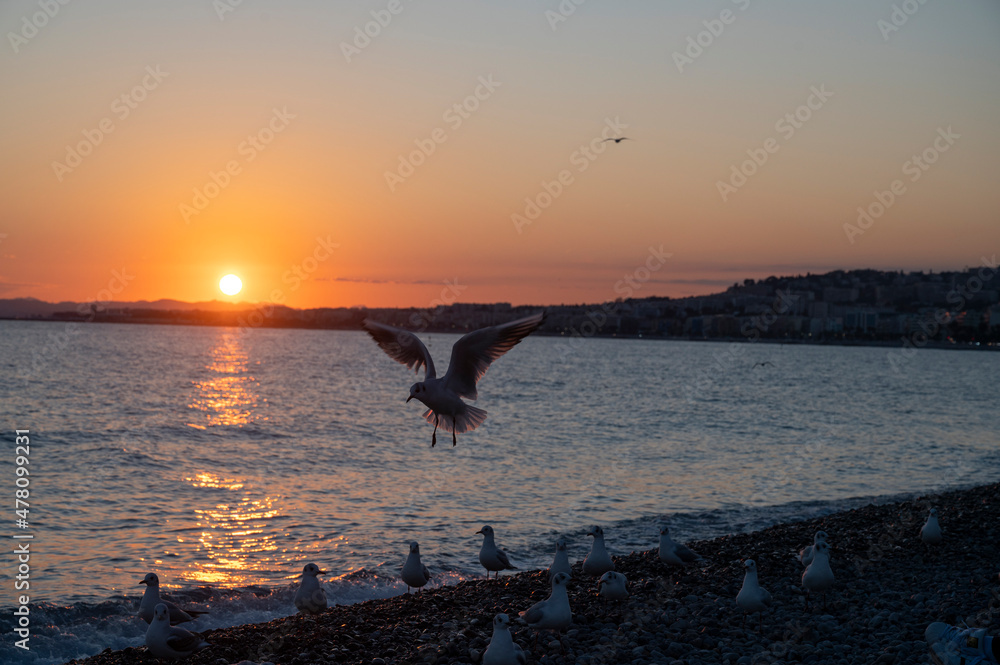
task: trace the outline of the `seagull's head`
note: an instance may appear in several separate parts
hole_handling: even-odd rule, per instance
[[[480,534],[486,536],[493,536],[493,530],[491,526],[485,524],[480,530],[475,533]]]
[[[505,614],[500,613],[496,615],[493,622],[495,628],[507,628],[510,622],[509,617]]]
[[[929,511],[929,516],[936,517],[937,515],[937,509],[935,508],[931,508]]]
[[[169,614],[168,609],[166,605],[162,603],[155,606],[154,612],[154,616],[153,620],[157,622],[169,622]]]
[[[552,577],[552,587],[554,588],[560,586],[566,586],[570,579],[570,577],[566,572],[561,572]]]
[[[424,382],[417,382],[410,387],[409,395],[405,402],[409,402],[413,398],[421,399],[422,395],[426,392],[426,387]]]
[[[142,581],[139,582],[140,585],[146,585],[149,587],[158,587],[158,576],[154,573],[147,573]]]
[[[557,541],[556,545],[557,547],[557,551],[565,551],[566,549],[566,543],[565,539],[561,538]]]
[[[755,561],[751,559],[747,559],[744,563],[744,567],[749,571],[756,571],[756,565]]]
[[[597,538],[598,537],[603,537],[603,531],[601,527],[597,525],[595,525],[588,530],[587,535]]]
[[[825,531],[817,531],[814,538],[814,543],[822,542],[826,542],[828,536]]]
[[[313,563],[309,563],[304,566],[302,574],[302,577],[315,577],[321,574],[325,574],[326,571],[322,571],[317,565]]]
[[[661,536],[669,536],[669,530],[668,526],[664,525],[661,525],[660,530],[659,532]]]
[[[417,542],[416,541],[412,541],[409,545],[409,552],[412,554],[419,554],[419,546]]]
[[[827,543],[821,541],[814,546],[814,553],[818,554],[821,553],[828,553],[829,547]]]

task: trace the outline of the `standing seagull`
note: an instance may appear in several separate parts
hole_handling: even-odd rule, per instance
[[[665,563],[677,566],[681,566],[698,561],[701,557],[684,545],[674,542],[669,534],[669,528],[664,524],[660,529],[659,558]]]
[[[601,576],[606,572],[614,570],[614,564],[605,547],[603,529],[599,526],[593,526],[588,530],[587,535],[594,538],[593,544],[590,552],[583,562],[583,569],[585,573],[594,576]]]
[[[771,594],[759,585],[756,564],[754,560],[748,559],[744,564],[746,571],[742,587],[736,598],[737,605],[744,610],[743,626],[745,627],[746,615],[753,612],[758,612],[760,620],[760,629],[762,633],[762,614],[767,605],[771,600]]]
[[[154,612],[157,605],[162,604],[167,608],[171,625],[190,621],[202,614],[207,614],[207,611],[183,610],[171,602],[161,599],[159,595],[159,583],[158,576],[154,573],[147,573],[139,585],[146,585],[146,589],[141,600],[138,613],[140,618],[150,624],[154,617]]]
[[[426,566],[421,563],[418,543],[414,541],[409,544],[409,554],[401,570],[401,578],[407,586],[407,594],[410,590],[410,587],[419,588],[424,586],[429,580],[431,576]]]
[[[572,622],[572,616],[566,586],[570,578],[566,573],[559,573],[552,579],[551,586],[552,590],[548,598],[533,605],[527,610],[518,614],[528,626],[538,630],[548,630],[560,631],[568,627]]]
[[[479,555],[479,559],[481,563],[487,570],[487,577],[489,580],[489,572],[494,571],[499,577],[499,571],[504,570],[517,570],[517,568],[511,565],[506,553],[495,545],[494,532],[491,526],[485,525],[475,533],[484,535],[483,541]]]
[[[826,593],[834,584],[834,576],[829,563],[829,546],[824,542],[819,542],[813,546],[813,559],[802,575],[802,585],[807,590],[806,605],[808,609],[809,598],[813,592],[823,593],[824,610],[826,606]]]
[[[605,139],[601,142],[613,141],[617,144],[624,140],[634,140],[627,137],[622,137],[616,138],[613,137]]]
[[[826,543],[828,537],[825,531],[817,531],[814,537],[814,542],[812,545],[808,545],[799,551],[799,560],[802,565],[808,567],[812,561],[814,556],[814,546],[820,542]]]
[[[921,529],[921,539],[924,544],[929,545],[936,545],[941,543],[943,539],[941,529],[938,520],[936,508],[931,508],[926,522]]]
[[[571,576],[571,566],[569,562],[565,539],[561,538],[557,542],[555,556],[553,562],[548,569],[548,575],[550,579],[560,572],[564,572]]]
[[[294,603],[300,613],[309,614],[319,614],[327,608],[327,599],[318,575],[327,573],[312,562],[304,566],[301,576],[302,580],[294,599]]]
[[[490,643],[483,655],[482,665],[523,665],[527,662],[525,655],[520,646],[513,641],[509,628],[509,617],[505,614],[496,614],[493,623],[493,633]]]
[[[540,326],[544,318],[544,312],[535,315],[499,325],[476,330],[465,335],[453,345],[449,368],[444,377],[438,379],[433,361],[427,348],[413,333],[365,319],[363,326],[376,343],[393,359],[418,372],[422,365],[426,370],[424,381],[412,384],[407,401],[416,398],[429,408],[423,415],[426,421],[434,424],[432,447],[436,444],[436,432],[439,426],[453,434],[453,447],[457,442],[456,433],[465,433],[476,429],[486,420],[487,412],[462,401],[462,396],[475,401],[478,397],[476,384],[492,363]]]
[[[171,626],[169,622],[169,609],[164,603],[160,603],[155,606],[152,620],[145,634],[145,643],[150,653],[159,659],[176,659],[186,657],[211,645],[198,634],[190,632],[184,629]]]
[[[621,601],[626,599],[629,594],[627,586],[627,579],[625,575],[614,571],[608,571],[602,575],[598,583],[598,591],[599,595],[609,600]]]

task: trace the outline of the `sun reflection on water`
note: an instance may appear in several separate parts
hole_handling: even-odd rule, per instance
[[[239,493],[230,501],[219,503],[210,509],[195,509],[199,555],[194,569],[189,571],[186,577],[190,581],[230,586],[242,586],[270,581],[271,571],[282,566],[278,552],[277,538],[279,534],[271,520],[281,514],[275,497],[257,495],[240,479],[220,477],[205,471],[184,479],[194,487],[226,490]]]
[[[213,426],[233,425],[238,427],[267,419],[258,409],[259,404],[267,401],[259,396],[257,390],[257,380],[250,373],[249,357],[238,332],[223,330],[215,346],[210,351],[210,362],[204,366],[210,374],[208,378],[193,383],[197,392],[189,408],[204,415],[195,422],[188,423],[192,428],[203,429]]]

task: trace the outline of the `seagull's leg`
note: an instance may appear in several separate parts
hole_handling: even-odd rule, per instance
[[[433,448],[436,444],[436,432],[438,428],[438,415],[435,411],[435,425],[434,430],[432,434],[432,446]]]
[[[455,416],[453,414],[453,448],[457,443],[456,435],[457,427],[457,420]]]

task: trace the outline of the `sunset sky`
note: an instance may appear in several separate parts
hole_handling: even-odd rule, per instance
[[[457,281],[462,302],[571,303],[614,299],[614,283],[646,263],[651,247],[672,255],[635,294],[679,296],[717,291],[742,279],[849,268],[940,270],[974,266],[1000,250],[1000,3],[868,0],[825,2],[730,0],[694,2],[568,0],[323,2],[316,0],[172,0],[168,2],[8,0],[0,4],[2,110],[0,176],[0,298],[91,301],[121,274],[116,300],[265,301],[278,296],[290,306],[426,306]],[[229,298],[219,291],[219,279],[229,272],[243,279],[243,292]],[[858,228],[858,206],[884,214]],[[634,140],[598,143],[603,137],[624,135]]]

